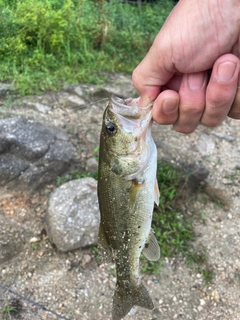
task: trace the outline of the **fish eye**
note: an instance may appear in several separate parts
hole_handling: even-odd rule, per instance
[[[107,131],[111,134],[115,134],[116,132],[116,128],[114,124],[110,122],[106,124]]]

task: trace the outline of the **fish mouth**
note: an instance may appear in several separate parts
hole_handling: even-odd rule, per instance
[[[136,137],[138,137],[146,134],[146,130],[151,126],[152,120],[152,110],[153,102],[149,103],[146,107],[138,107],[139,99],[141,98],[134,98],[124,99],[117,97],[113,95],[110,99],[109,106],[110,109],[117,117],[122,130],[127,133],[132,133]]]
[[[153,102],[142,108],[138,107],[139,98],[122,99],[115,96],[112,96],[109,103],[109,107],[111,111],[115,114],[118,120],[121,130],[126,133],[131,134],[134,138],[130,150],[128,150],[128,154],[116,156],[123,161],[128,162],[134,161],[137,165],[136,166],[136,171],[124,177],[128,180],[132,180],[141,175],[148,165],[150,160],[152,147],[152,138],[151,134],[152,120],[152,110]]]
[[[136,119],[141,117],[148,113],[152,108],[153,104],[153,102],[151,102],[147,105],[144,107],[139,107],[138,102],[139,104],[140,97],[136,98],[133,98],[123,99],[113,95],[110,98],[110,105],[112,110],[115,114],[120,115],[127,117],[136,118]]]

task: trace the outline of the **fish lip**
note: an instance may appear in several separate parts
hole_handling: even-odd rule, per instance
[[[144,107],[139,107],[138,104],[140,97],[136,98],[123,99],[118,97],[114,95],[113,94],[110,98],[109,106],[112,112],[118,115],[127,116],[125,117],[139,118],[147,114],[150,109],[152,108],[154,101],[151,102]]]
[[[131,134],[138,139],[142,136],[145,140],[146,133],[149,126],[151,129],[152,117],[152,111],[153,101],[146,106],[142,108],[139,107],[138,104],[140,98],[135,98],[123,99],[116,96],[112,95],[109,102],[108,109],[117,117],[119,124],[119,129],[127,133]]]

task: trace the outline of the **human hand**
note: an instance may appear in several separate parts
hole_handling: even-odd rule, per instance
[[[239,60],[240,54],[240,0],[181,0],[170,14],[155,40],[147,55],[134,71],[132,80],[141,97],[139,105],[145,105],[154,99],[153,112],[153,119],[160,124],[172,124],[175,130],[184,133],[192,133],[200,122],[207,126],[218,126],[228,114],[234,118],[240,118],[240,106],[237,112],[231,109],[237,89],[239,81],[240,64]]]

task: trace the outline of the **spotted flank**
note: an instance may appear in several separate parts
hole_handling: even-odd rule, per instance
[[[99,254],[106,261],[114,261],[116,266],[117,282],[113,299],[112,320],[119,320],[124,318],[133,306],[140,306],[147,309],[153,309],[154,307],[151,297],[139,277],[139,262],[140,254],[143,253],[148,260],[155,261],[160,258],[160,249],[151,227],[152,215],[154,203],[158,204],[160,195],[156,178],[157,154],[156,147],[151,135],[152,117],[152,103],[141,109],[138,105],[138,99],[129,99],[125,100],[112,96],[104,113],[100,142],[99,161],[98,196],[101,215],[98,242]]]

